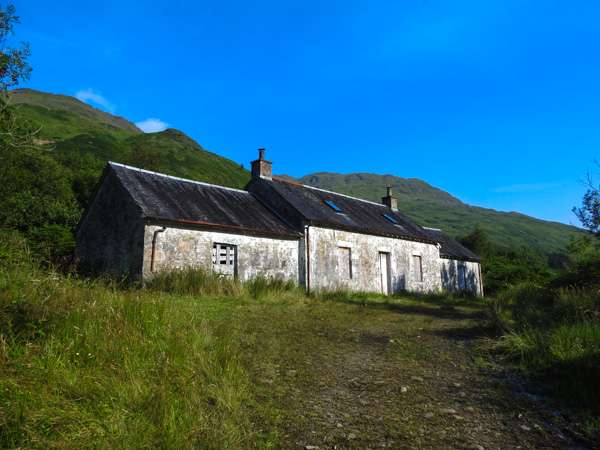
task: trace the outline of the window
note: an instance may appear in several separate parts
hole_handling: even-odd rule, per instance
[[[235,275],[236,273],[236,263],[237,249],[235,245],[217,243],[213,243],[212,258],[213,269],[218,272],[226,274]]]
[[[422,258],[420,255],[413,255],[413,271],[414,279],[418,282],[422,282],[423,280]]]
[[[341,280],[342,279],[348,280],[353,278],[352,267],[351,248],[345,247],[337,247],[338,264],[338,268]]]
[[[391,216],[392,215],[385,213],[387,214],[383,214],[383,217],[388,221],[395,225],[399,225],[399,224],[395,217]]]
[[[342,213],[343,212],[341,208],[332,200],[330,199],[326,199],[328,200],[324,200],[325,205],[326,204],[336,212],[338,213]]]

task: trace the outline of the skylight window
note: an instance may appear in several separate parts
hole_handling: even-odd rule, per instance
[[[343,211],[333,200],[329,199],[328,199],[323,202],[326,204],[336,212],[338,213],[342,213]]]
[[[396,219],[395,217],[391,216],[392,215],[385,213],[387,214],[383,214],[383,216],[386,220],[395,225],[399,225],[399,223]]]

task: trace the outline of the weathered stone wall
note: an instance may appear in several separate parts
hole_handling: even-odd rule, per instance
[[[81,270],[88,273],[101,274],[106,274],[116,277],[124,277],[137,278],[141,275],[142,267],[144,228],[141,210],[133,201],[116,176],[109,172],[104,177],[88,210],[79,225],[76,235],[77,253],[78,263]]]
[[[390,288],[393,293],[402,291],[423,292],[441,291],[441,284],[439,264],[439,250],[436,245],[368,235],[315,227],[310,227],[309,232],[310,262],[310,290],[331,290],[340,288],[355,291],[381,292],[381,277],[379,252],[389,253],[390,265]],[[352,278],[342,275],[348,272],[344,262],[340,261],[338,248],[350,248],[352,264]],[[418,281],[413,270],[413,255],[422,256],[423,281]]]
[[[483,290],[481,276],[480,264],[476,262],[462,261],[441,258],[440,263],[442,285],[444,289],[450,292],[465,292],[474,295],[483,296]]]
[[[178,269],[186,267],[202,267],[208,270],[212,270],[212,251],[214,243],[229,244],[237,247],[237,275],[240,280],[246,281],[257,276],[262,276],[289,280],[302,284],[301,273],[300,240],[259,237],[204,230],[195,230],[168,226],[164,232],[158,233],[156,241],[154,271]],[[145,230],[144,247],[144,262],[143,267],[144,277],[150,276],[152,245],[153,235],[156,230],[163,229],[158,225],[147,225]]]

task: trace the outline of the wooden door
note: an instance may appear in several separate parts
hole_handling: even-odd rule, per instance
[[[389,253],[383,252],[379,252],[380,277],[381,289],[381,293],[385,295],[390,295],[390,257]]]

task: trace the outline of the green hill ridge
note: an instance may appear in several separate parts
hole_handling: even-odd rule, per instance
[[[489,232],[490,238],[495,245],[507,249],[529,248],[546,255],[563,252],[571,240],[581,234],[581,230],[575,227],[556,222],[545,221],[515,212],[504,212],[468,205],[448,193],[421,180],[413,178],[403,178],[392,175],[380,175],[368,173],[339,174],[323,172],[306,175],[297,180],[301,183],[323,189],[330,190],[373,201],[380,202],[386,186],[391,185],[399,202],[399,209],[421,225],[441,229],[453,236],[463,236],[472,231],[475,226],[479,225]]]
[[[205,149],[184,133],[174,128],[155,133],[144,133],[131,122],[93,107],[73,97],[47,93],[30,89],[18,89],[11,92],[11,101],[16,107],[20,116],[29,121],[39,131],[36,137],[39,144],[47,148],[52,156],[71,172],[73,189],[82,208],[86,206],[103,167],[110,160],[176,176],[238,188],[242,188],[249,180],[249,173],[240,164]],[[540,220],[522,214],[502,212],[468,205],[446,192],[419,179],[364,173],[343,174],[331,173],[315,173],[301,177],[298,182],[374,201],[380,201],[385,185],[392,185],[399,200],[399,208],[420,225],[440,228],[454,236],[467,235],[477,224],[488,230],[492,243],[508,249],[527,248],[543,254],[563,253],[568,243],[581,232],[578,228],[554,222]]]
[[[39,144],[47,147],[55,159],[71,172],[73,180],[73,188],[81,207],[86,206],[95,185],[107,161],[113,161],[163,173],[206,182],[241,188],[249,181],[249,174],[240,164],[205,149],[184,133],[174,128],[155,133],[144,133],[131,122],[88,105],[70,96],[51,94],[29,89],[19,89],[11,92],[11,101],[16,107],[20,116],[30,122],[39,131],[36,137]]]

